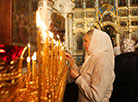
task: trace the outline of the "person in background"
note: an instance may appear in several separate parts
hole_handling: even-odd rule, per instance
[[[135,51],[138,52],[138,41],[136,41],[135,46]]]
[[[113,92],[111,97],[110,102],[138,102],[138,53],[135,52],[134,41],[131,40],[127,38],[126,38],[121,41],[120,46],[121,54],[115,57],[115,73],[116,77],[113,85]]]
[[[79,94],[78,98],[78,102],[109,102],[109,98],[110,98],[113,87],[113,82],[115,78],[114,69],[114,55],[113,48],[110,37],[104,32],[96,29],[94,29],[87,32],[84,37],[84,42],[83,44],[87,52],[87,56],[81,68],[78,68],[74,61],[73,57],[68,53],[66,53],[66,61],[67,59],[70,63],[71,68],[70,69],[70,76],[73,81],[78,85]]]

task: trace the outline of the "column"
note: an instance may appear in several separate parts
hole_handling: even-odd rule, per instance
[[[131,39],[132,32],[133,31],[129,30],[128,38]]]
[[[98,19],[99,17],[98,10],[99,12],[99,0],[96,0],[95,4],[96,12],[96,20],[99,21]]]
[[[116,36],[116,42],[117,46],[120,46],[120,34],[117,33]]]
[[[68,16],[68,22],[69,28],[68,26],[69,39],[69,48],[72,54],[73,46],[73,34],[72,29],[73,25],[72,27],[73,22],[72,17],[72,13],[69,13]]]
[[[67,49],[68,51],[69,47],[69,42],[68,29],[68,23],[67,14],[65,14],[64,18],[65,16],[65,41]]]

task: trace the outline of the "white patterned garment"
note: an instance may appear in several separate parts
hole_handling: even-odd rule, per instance
[[[134,52],[135,50],[135,45],[134,47],[135,41],[133,40],[131,40],[127,38],[126,38],[122,40],[120,44],[120,48],[122,55],[123,53]]]

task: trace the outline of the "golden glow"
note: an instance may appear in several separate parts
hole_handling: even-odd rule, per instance
[[[52,40],[54,36],[53,33],[49,31],[49,35],[51,39],[52,37]]]
[[[36,25],[39,29],[41,26],[41,17],[39,11],[37,9],[36,14]]]
[[[44,21],[41,21],[42,29],[42,31],[44,31],[48,30],[46,25]]]
[[[47,40],[46,39],[48,35],[45,31],[42,31],[42,34],[43,40]]]
[[[47,7],[47,2],[45,1],[43,1],[44,6]]]

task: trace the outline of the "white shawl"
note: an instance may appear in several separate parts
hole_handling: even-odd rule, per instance
[[[91,38],[91,39],[88,51],[88,56],[85,61],[80,70],[80,72],[81,76],[74,82],[78,85],[79,89],[79,102],[108,102],[111,95],[112,89],[113,89],[112,85],[115,77],[114,72],[114,56],[112,44],[110,38],[106,33],[96,29],[94,29],[94,32]]]

